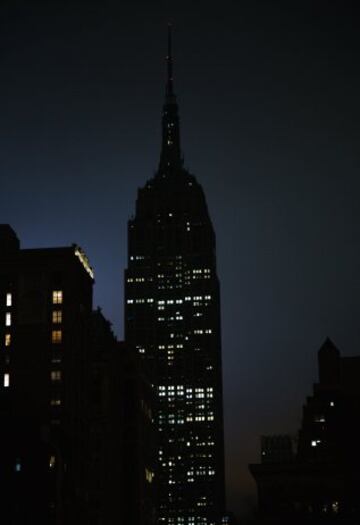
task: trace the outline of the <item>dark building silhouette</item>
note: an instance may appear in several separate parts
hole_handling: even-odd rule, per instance
[[[119,487],[116,480],[122,479],[121,496],[124,502],[122,509],[120,523],[133,523],[139,525],[152,525],[156,523],[156,484],[154,480],[156,465],[156,435],[152,410],[154,403],[154,393],[148,378],[141,369],[132,349],[126,347],[125,343],[121,342],[117,354],[117,364],[115,360],[113,370],[117,376],[121,370],[121,377],[113,381],[115,389],[113,399],[118,401],[116,406],[121,407],[121,415],[118,420],[119,428],[117,434],[117,439],[123,451],[123,458],[120,467],[120,472],[115,477],[114,490],[119,494]]]
[[[1,436],[2,489],[8,497],[4,498],[9,523],[25,523],[29,514],[33,514],[39,523],[53,523],[57,520],[68,518],[63,496],[66,488],[67,501],[74,513],[77,507],[80,515],[86,500],[82,461],[85,466],[85,454],[78,455],[79,450],[86,450],[87,440],[87,411],[85,394],[87,358],[85,354],[88,346],[92,307],[92,271],[83,252],[76,246],[61,248],[37,249],[20,249],[20,244],[13,230],[8,225],[0,225],[0,328],[1,354],[0,401],[1,427],[5,429]]]
[[[149,411],[152,392],[149,382],[140,371],[131,353],[115,340],[110,324],[99,310],[92,311],[93,272],[84,253],[75,245],[62,248],[22,249],[14,231],[8,225],[0,225],[0,438],[0,485],[2,506],[0,522],[9,525],[22,525],[29,522],[44,525],[109,525],[121,523],[145,525],[154,523],[154,490],[146,481],[155,470],[152,415]]]
[[[348,523],[359,523],[360,513],[360,454],[359,450],[360,434],[358,419],[360,404],[360,357],[341,357],[339,351],[331,340],[327,339],[318,352],[319,374],[319,381],[314,385],[313,394],[307,398],[303,411],[302,423],[296,442],[288,436],[271,436],[262,439],[262,464],[250,465],[250,470],[257,482],[260,514],[277,522],[304,523],[305,519],[312,522],[337,521]]]
[[[184,167],[181,153],[178,108],[173,88],[171,44],[169,31],[166,94],[162,117],[162,145],[159,166],[154,176],[138,192],[135,217],[128,223],[128,267],[125,273],[125,320],[126,342],[132,346],[152,383],[155,397],[153,411],[157,427],[157,467],[154,480],[158,497],[157,512],[158,523],[166,525],[217,525],[225,520],[223,414],[219,284],[216,268],[215,236],[203,191],[196,179]]]

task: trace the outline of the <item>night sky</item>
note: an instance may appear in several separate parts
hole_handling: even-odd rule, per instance
[[[203,185],[217,236],[218,269],[221,283],[228,504],[236,512],[244,510],[255,490],[246,465],[259,460],[259,435],[296,431],[300,422],[302,405],[317,374],[317,350],[328,335],[345,355],[360,354],[360,208],[360,130],[359,17],[354,2],[309,1],[165,2],[18,2],[14,0],[0,6],[0,222],[12,224],[25,248],[80,244],[88,255],[96,273],[95,305],[100,305],[120,338],[123,333],[123,271],[126,265],[127,221],[134,211],[137,188],[155,173],[160,153],[160,121],[164,92],[167,21],[174,23],[175,88],[180,108],[182,144],[186,166]]]

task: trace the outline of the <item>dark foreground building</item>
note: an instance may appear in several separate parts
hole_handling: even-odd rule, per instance
[[[250,465],[250,470],[257,482],[260,515],[277,523],[321,523],[325,522],[360,523],[360,428],[358,418],[360,411],[360,357],[342,357],[334,344],[328,338],[318,352],[319,372],[319,381],[314,386],[313,394],[307,398],[303,411],[302,423],[296,442],[288,436],[274,436],[262,438],[262,462],[258,465]]]
[[[154,471],[152,417],[148,407],[152,405],[150,384],[138,370],[130,352],[116,342],[109,324],[99,310],[92,311],[93,272],[84,253],[77,246],[41,249],[22,249],[15,233],[8,225],[0,225],[0,461],[1,523],[12,525],[35,523],[40,525],[116,525],[126,523],[145,525],[154,523],[153,486],[149,481]]]
[[[225,503],[224,490],[224,449],[219,285],[216,268],[215,236],[203,191],[196,179],[184,167],[181,153],[178,108],[173,88],[171,50],[169,45],[166,95],[162,119],[162,148],[157,173],[138,192],[135,217],[128,222],[128,267],[125,273],[126,298],[125,315],[126,341],[133,347],[152,382],[155,396],[154,412],[157,428],[157,447],[158,461],[155,477],[158,493],[157,518],[160,525],[219,525],[223,521]]]

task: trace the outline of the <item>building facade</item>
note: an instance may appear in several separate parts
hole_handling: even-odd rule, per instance
[[[67,508],[64,504],[64,489],[66,485],[67,503],[77,501],[78,507],[85,496],[83,491],[81,458],[78,454],[84,438],[88,412],[84,392],[86,387],[85,366],[88,361],[89,332],[92,309],[92,292],[93,280],[92,271],[82,251],[77,246],[43,249],[22,249],[15,233],[8,225],[0,225],[0,342],[1,346],[0,363],[0,413],[1,425],[4,430],[1,434],[1,485],[6,496],[8,523],[24,523],[31,512],[39,523],[55,523],[66,518]]]
[[[162,117],[162,144],[159,166],[155,175],[138,192],[135,217],[128,223],[128,266],[125,272],[125,334],[127,343],[133,347],[144,369],[151,379],[155,395],[154,414],[157,430],[157,468],[155,474],[157,497],[157,522],[166,525],[218,525],[223,521],[225,502],[222,378],[219,281],[217,276],[215,236],[202,188],[193,175],[184,169],[181,152],[178,107],[173,87],[171,44],[171,35],[169,31],[166,94]]]

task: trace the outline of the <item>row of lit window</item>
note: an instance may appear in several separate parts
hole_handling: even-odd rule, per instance
[[[158,345],[158,349],[160,350],[169,349],[177,348],[178,349],[182,349],[183,347],[183,345],[182,344],[178,344],[174,345],[172,344],[170,345]]]
[[[168,300],[159,300],[156,302],[160,305],[162,305],[169,304],[167,305],[176,304],[182,304],[183,302],[183,300],[182,299],[178,299],[172,300],[174,299],[170,299]]]
[[[212,393],[214,389],[212,388],[214,387],[197,387],[191,388],[193,387],[187,387],[186,390],[187,393],[190,393],[194,391],[196,393],[203,393],[207,392],[208,393]],[[184,389],[184,385],[160,385],[158,388],[159,391],[165,391],[163,390],[173,391],[177,390],[178,391],[183,391]]]
[[[159,419],[174,418],[175,418],[175,414],[172,413],[168,414],[168,411],[163,411],[159,410],[158,415],[159,413]],[[183,416],[184,416],[184,410],[177,410],[177,413],[178,417]],[[173,408],[173,405],[172,406]]]
[[[191,416],[187,416],[186,419],[187,422],[193,422],[193,421],[197,422],[208,421],[213,421],[215,416],[211,415],[206,416],[194,416],[196,417]]]
[[[142,298],[138,298],[136,299],[129,299],[127,300],[127,304],[138,304],[153,303],[154,301],[154,299],[150,298],[146,299]]]
[[[206,473],[207,468],[208,470],[208,466],[200,466],[197,471],[195,471],[196,474],[198,474],[202,475],[204,471]],[[194,475],[194,469],[192,467],[187,473],[187,475]]]
[[[8,373],[4,373],[3,376],[3,387],[6,388],[10,387],[10,374]],[[12,324],[12,317],[11,312],[6,312],[5,315],[5,326],[9,328]],[[11,307],[13,303],[12,298],[12,294],[7,292],[6,297],[6,307]],[[4,342],[6,347],[9,347],[11,343],[11,334],[6,332]]]
[[[184,392],[177,392],[175,395],[175,392],[169,392],[167,393],[163,391],[158,392],[159,397],[166,397],[168,401],[170,401],[174,400],[175,396],[181,397],[184,396]],[[194,393],[196,394],[190,393],[186,393],[185,398],[188,400],[192,400],[193,398],[198,399],[202,399],[206,398],[204,393]],[[206,396],[208,398],[213,398],[213,393],[208,393]],[[169,357],[173,358],[173,355]]]
[[[129,299],[127,300],[127,304],[138,304],[153,303],[155,299],[151,298],[137,298],[133,299]],[[211,295],[206,295],[204,296],[187,296],[185,297],[185,301],[190,301],[192,300],[198,302],[204,300],[209,300],[211,299]],[[158,306],[159,305],[163,305],[182,304],[183,300],[182,299],[178,299],[174,300],[170,299],[171,300],[161,300],[157,301]],[[53,303],[56,304],[61,304],[59,303]]]
[[[160,285],[156,288],[159,290],[170,290],[179,289],[179,290],[183,288],[182,284],[180,283],[181,284],[173,285],[175,286],[171,285],[163,286],[165,285],[160,286]],[[189,283],[184,283],[187,284]]]
[[[12,316],[11,312],[6,312],[5,315],[5,325],[7,328],[11,327],[12,323]],[[6,372],[3,377],[3,386],[6,388],[10,386],[10,375]],[[4,341],[5,347],[10,347],[11,343],[11,333],[7,332],[4,337]],[[6,307],[10,308],[13,304],[12,294],[10,293],[6,293]]]
[[[168,418],[168,424],[170,425],[174,425],[176,424],[181,425],[185,424],[185,422],[184,418],[178,418],[177,420]],[[164,425],[164,422],[160,421],[159,422],[159,427],[161,431],[161,425]]]
[[[3,387],[7,389],[10,385],[10,374],[6,372],[3,376]],[[6,312],[5,315],[5,326],[9,328],[12,324],[12,316],[11,312]],[[9,347],[11,344],[11,334],[9,333],[5,333],[5,340],[4,338],[5,347]],[[7,292],[6,297],[6,304],[7,308],[12,306],[12,294]]]
[[[62,292],[63,291],[53,291],[53,304],[62,304],[63,297]],[[54,311],[52,317],[53,323],[61,323],[62,321],[62,312],[60,311]],[[12,322],[12,317],[11,312],[6,312],[5,317],[5,326],[11,326]],[[6,298],[6,303],[8,307],[12,306],[12,294],[7,294]]]
[[[52,293],[52,301],[54,305],[63,305],[63,290],[54,290]],[[53,329],[51,335],[51,340],[53,344],[61,344],[63,339],[62,330],[58,329]],[[57,309],[52,311],[52,323],[56,325],[57,324],[61,324],[63,321],[63,315],[62,310]],[[62,372],[58,371],[51,372],[51,377],[52,381],[61,381],[61,373]]]
[[[166,318],[164,317],[159,317],[157,318],[158,322],[162,322],[166,320],[167,321],[179,321],[183,320],[183,316],[179,315],[175,316],[171,316]]]
[[[211,521],[212,522],[208,522],[207,518],[199,516],[195,516],[193,517],[191,516],[186,518],[188,524],[191,525],[197,525],[201,524],[204,525],[215,525],[215,523]],[[159,520],[161,522],[165,522],[169,525],[177,525],[175,524],[181,525],[185,524],[185,518],[179,517],[174,518],[168,517],[164,518],[160,517]],[[189,183],[190,186],[193,183]],[[171,496],[171,493],[169,493],[169,496]]]
[[[194,399],[192,398],[199,399],[205,399],[205,397],[209,399],[213,398],[213,392],[209,392],[205,394],[204,392],[195,392],[197,393],[190,392],[186,392],[185,397],[189,400]],[[163,390],[159,390],[158,394],[160,398],[161,397],[166,397],[168,401],[170,401],[174,399],[175,395],[179,397],[185,396],[183,391],[178,392],[170,391],[167,392]]]
[[[137,282],[137,283],[140,282],[145,282],[145,278],[141,277],[138,277],[134,278],[128,278],[127,281],[128,283]]]
[[[214,441],[202,442],[198,442],[194,445],[198,447],[211,446],[215,446],[215,442]],[[191,442],[189,440],[187,443],[186,441],[186,446],[189,447],[191,446]],[[196,441],[198,439],[197,435],[196,437]]]

